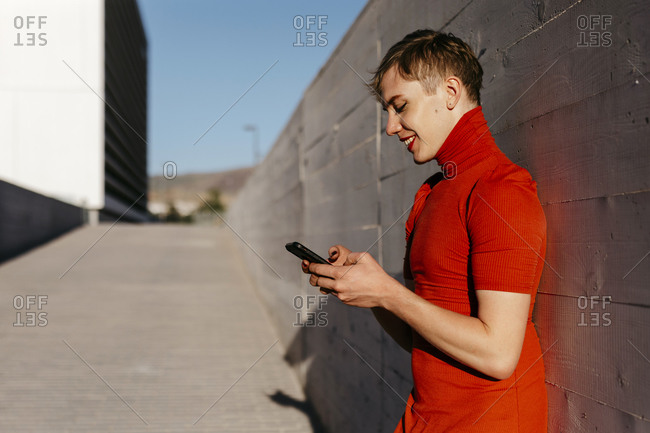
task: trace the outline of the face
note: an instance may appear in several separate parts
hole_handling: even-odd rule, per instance
[[[382,96],[388,116],[386,132],[389,136],[396,135],[413,155],[414,161],[418,164],[426,163],[434,158],[457,121],[453,108],[449,105],[454,96],[445,83],[440,83],[434,94],[428,94],[419,81],[408,81],[401,77],[395,65],[386,72],[381,82]]]

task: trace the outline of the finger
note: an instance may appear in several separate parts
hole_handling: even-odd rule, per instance
[[[318,275],[312,274],[309,280],[310,285],[320,288],[321,292],[325,291],[328,293],[334,292],[333,286],[334,284],[334,280],[324,277]]]
[[[341,253],[337,245],[332,247],[330,247],[329,252],[328,262],[332,264],[336,264],[336,263],[341,257]]]
[[[347,255],[351,252],[349,249],[342,245],[335,245],[335,248],[337,248],[340,254],[343,255]]]
[[[308,269],[309,273],[330,278],[333,278],[336,267],[332,266],[333,265],[326,264],[310,263]]]
[[[309,268],[310,262],[306,260],[303,260],[301,264],[301,267],[303,272],[308,274],[309,272]]]
[[[336,261],[340,260],[341,257],[346,257],[350,252],[350,250],[345,247],[341,245],[335,245],[331,247],[330,246],[329,253],[330,255],[329,260],[331,263],[335,263]]]
[[[315,287],[321,287],[323,283],[325,283],[327,279],[318,275],[312,274],[311,275],[309,281],[310,285],[311,285]]]

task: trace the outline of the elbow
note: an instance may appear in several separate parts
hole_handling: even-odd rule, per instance
[[[505,367],[494,368],[491,373],[492,374],[488,374],[495,379],[500,380],[504,380],[509,378],[514,373],[515,369],[516,368],[507,366]]]
[[[517,353],[517,356],[501,356],[495,359],[491,362],[489,366],[484,373],[497,380],[504,380],[509,378],[514,373],[518,363],[519,357]]]

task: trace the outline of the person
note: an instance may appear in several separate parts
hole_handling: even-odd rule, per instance
[[[310,284],[352,306],[371,308],[382,327],[401,346],[411,352],[413,389],[395,432],[515,432],[538,433],[547,432],[547,403],[541,347],[531,318],[546,250],[546,220],[530,173],[510,161],[496,146],[479,104],[483,70],[470,46],[455,36],[426,29],[413,32],[390,48],[369,84],[388,113],[386,134],[398,137],[418,165],[435,159],[442,170],[427,180],[418,191],[406,225],[405,281],[413,280],[414,292],[387,274],[369,253],[352,251],[339,244],[329,249],[331,265],[302,262],[303,272],[310,274]]]

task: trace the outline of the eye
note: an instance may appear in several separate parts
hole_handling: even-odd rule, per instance
[[[399,113],[403,112],[407,104],[406,101],[402,106],[398,107],[395,107],[395,112],[399,114]]]

